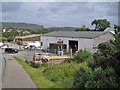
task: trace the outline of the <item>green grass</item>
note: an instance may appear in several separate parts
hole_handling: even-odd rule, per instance
[[[54,65],[42,66],[38,68],[34,68],[29,64],[19,58],[14,56],[14,57],[23,67],[30,76],[35,83],[38,88],[71,88],[73,85],[74,79],[74,75],[79,69],[81,67],[87,68],[87,62],[79,63],[74,62],[61,64],[57,65]]]
[[[81,63],[72,62],[71,63],[67,63],[56,65],[48,66],[44,71],[44,75],[51,81],[56,82],[54,83],[59,84],[58,88],[62,87],[65,88],[66,87],[67,88],[71,88],[73,85],[74,80],[74,76],[76,72],[77,71],[78,71],[81,66],[86,66],[86,63],[83,63],[79,64]]]
[[[35,83],[38,89],[39,88],[50,88],[55,87],[56,84],[53,82],[52,82],[45,77],[42,72],[46,67],[34,68],[32,67],[27,63],[19,58],[14,56],[15,59],[19,62],[29,75]]]

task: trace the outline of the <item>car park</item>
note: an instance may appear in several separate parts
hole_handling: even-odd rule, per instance
[[[25,49],[29,48],[29,45],[28,44],[24,44],[23,47]]]
[[[49,53],[35,53],[34,56],[51,56],[51,54]]]
[[[4,43],[0,42],[0,46],[4,45],[2,44]]]
[[[6,44],[4,44],[0,46],[0,48],[4,49],[10,47]]]
[[[29,50],[35,50],[36,46],[35,48],[35,45],[30,45],[29,48]]]
[[[41,50],[43,50],[43,47],[41,46],[37,46],[36,49]]]
[[[20,51],[18,49],[14,48],[5,48],[5,53],[18,53]]]

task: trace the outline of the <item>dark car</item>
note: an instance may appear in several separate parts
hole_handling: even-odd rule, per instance
[[[18,53],[20,51],[18,49],[14,48],[6,48],[5,51],[7,53]]]

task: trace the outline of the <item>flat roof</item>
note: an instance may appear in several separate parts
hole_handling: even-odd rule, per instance
[[[104,31],[101,32],[101,31],[54,31],[54,32],[51,32],[47,34],[44,34],[43,36],[50,36],[50,37],[95,38],[95,37],[105,34],[105,33],[108,33],[108,32],[104,32]],[[109,33],[111,33],[109,32]]]

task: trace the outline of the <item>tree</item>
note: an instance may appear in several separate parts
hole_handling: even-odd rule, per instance
[[[76,29],[75,31],[90,31],[90,29],[84,25],[81,27]]]
[[[115,36],[114,34],[115,40],[112,40],[109,42],[102,43],[98,45],[98,50],[97,52],[93,54],[94,59],[93,60],[95,61],[93,67],[90,67],[92,66],[88,64],[86,68],[86,66],[82,67],[80,67],[80,69],[76,72],[74,80],[73,87],[78,88],[120,88],[120,26],[115,25]]]
[[[44,28],[42,29],[31,29],[30,32],[32,34],[44,34],[52,31],[53,30],[49,30]]]
[[[120,70],[120,26],[115,25],[114,27],[115,29],[115,33],[114,38],[115,36],[115,41],[112,42],[112,44],[116,47],[114,48],[115,54],[114,52],[114,57],[117,62],[116,61],[116,66],[114,67],[116,72],[116,73],[119,77],[120,79],[120,72],[119,74]]]
[[[32,34],[40,34],[40,29],[31,29],[30,32]]]
[[[116,26],[114,27],[115,29],[115,35],[114,36],[115,40],[112,40],[108,43],[102,43],[98,45],[98,50],[99,48],[98,53],[97,51],[94,55],[94,58],[96,62],[96,65],[99,66],[100,66],[105,69],[105,68],[109,67],[113,67],[115,70],[116,75],[120,78],[120,72],[119,74],[120,70],[120,27],[119,29],[120,26]]]
[[[109,43],[105,42],[106,43],[102,43],[98,45],[98,49],[99,49],[96,53],[95,52],[93,56],[96,62],[96,66],[100,66],[105,69],[105,68],[110,67],[116,66],[117,62],[116,64],[116,59],[113,57],[115,53],[114,47],[115,46]]]
[[[85,67],[80,67],[79,71],[77,73],[76,71],[75,78],[73,85],[73,88],[118,88],[119,86],[118,81],[116,77],[116,75],[113,68],[109,68],[109,67],[105,69],[104,69],[100,67],[98,67],[94,69],[89,68]]]
[[[12,29],[8,32],[4,32],[3,35],[3,37],[6,37],[8,41],[13,41],[15,36],[19,35],[20,34],[16,31],[18,30]]]
[[[92,21],[91,25],[95,25],[95,30],[98,31],[103,31],[107,28],[110,27],[110,22],[106,20],[108,19],[97,19],[99,20],[94,19],[96,20]]]
[[[120,26],[116,25],[114,25],[115,34],[118,34],[116,33],[120,32]]]
[[[93,55],[94,57],[95,62],[93,63],[96,65],[92,65],[95,67],[91,67],[88,63],[87,66],[81,67],[80,68],[76,73],[74,79],[73,87],[76,88],[119,88],[120,86],[120,73],[119,75],[120,69],[120,45],[119,47],[120,43],[120,36],[119,38],[119,45],[118,43],[118,39],[114,41],[112,42],[114,43],[109,43],[107,42],[99,44],[98,48],[99,50]],[[82,57],[78,57],[76,59],[80,58]]]

